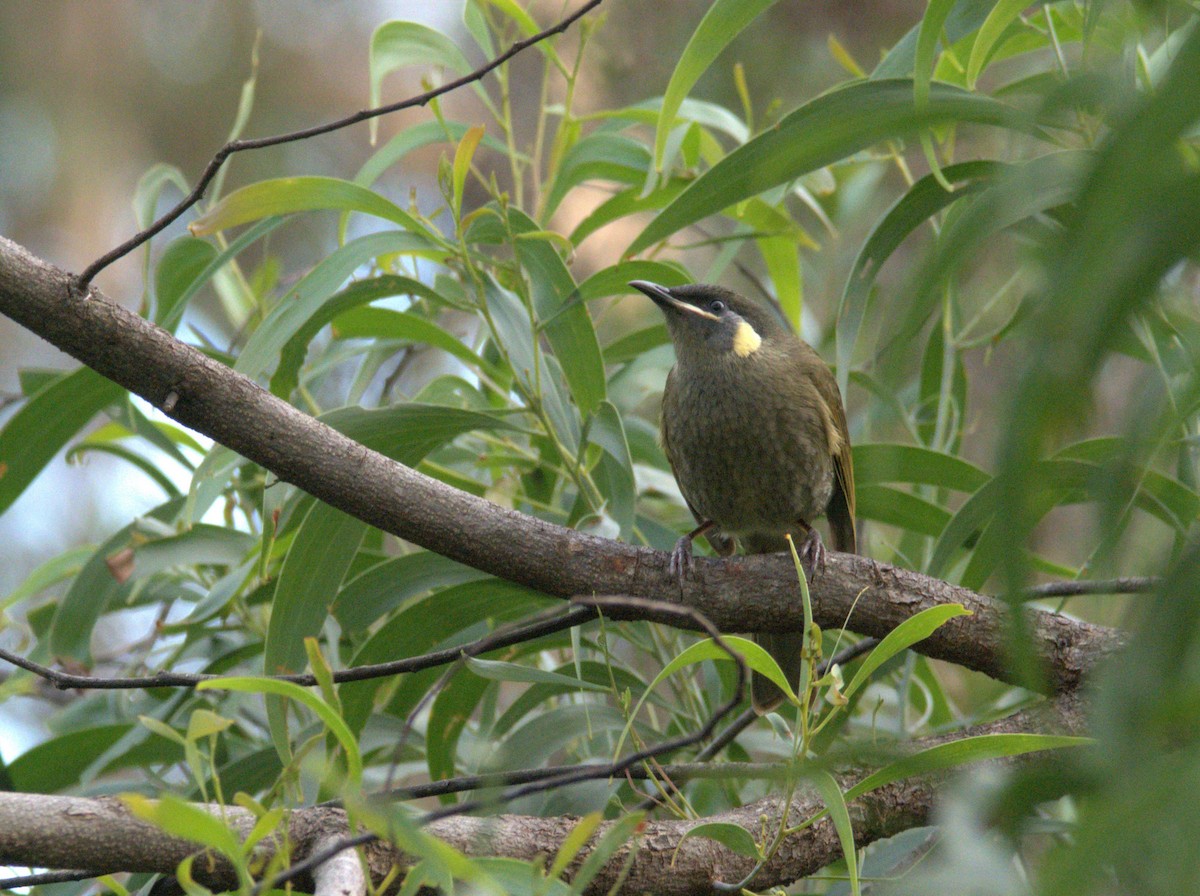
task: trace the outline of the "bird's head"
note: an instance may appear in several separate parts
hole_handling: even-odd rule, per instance
[[[772,309],[719,286],[704,284],[691,284],[668,288],[651,282],[637,280],[628,284],[653,300],[664,313],[669,332],[676,349],[677,356],[705,358],[750,358],[765,344],[787,332],[785,326]]]

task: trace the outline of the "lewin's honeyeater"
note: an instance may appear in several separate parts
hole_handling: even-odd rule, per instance
[[[792,533],[809,574],[823,567],[825,549],[812,522],[824,513],[828,519],[835,550],[856,552],[855,497],[850,443],[843,403],[833,374],[810,345],[800,340],[773,309],[718,286],[697,284],[668,288],[646,281],[634,281],[630,285],[652,299],[665,315],[677,360],[665,383],[662,412],[662,445],[698,527],[677,542],[671,560],[672,571],[683,578],[692,567],[692,540],[702,532],[719,555],[731,554],[737,538],[747,554],[786,551],[785,533]],[[793,686],[798,681],[802,663],[803,633],[758,632],[753,637],[775,658]],[[757,711],[767,712],[782,701],[782,693],[769,680],[755,675],[751,694]]]

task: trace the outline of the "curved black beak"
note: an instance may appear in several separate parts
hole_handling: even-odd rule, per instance
[[[641,292],[652,300],[665,312],[673,311],[692,314],[710,320],[721,320],[717,316],[690,303],[683,301],[672,294],[668,288],[649,281],[636,280],[629,282],[629,286]]]

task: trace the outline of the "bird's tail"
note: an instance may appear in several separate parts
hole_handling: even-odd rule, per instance
[[[756,632],[752,636],[777,662],[789,683],[795,688],[798,684],[803,666],[804,632]],[[828,516],[835,550],[852,553],[856,552],[856,534],[853,516],[848,507],[836,507],[831,506]],[[784,693],[770,680],[756,673],[752,675],[752,705],[759,716],[771,711],[784,701]],[[787,539],[757,536],[745,540],[745,553],[773,553],[789,550]]]

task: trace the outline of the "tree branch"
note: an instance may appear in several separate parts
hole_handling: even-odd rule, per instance
[[[120,800],[0,792],[0,863],[45,867],[91,867],[100,872],[135,871],[173,873],[181,860],[197,851],[196,846],[134,817]],[[635,854],[619,893],[653,892],[662,896],[694,896],[713,893],[716,883],[737,881],[751,871],[755,863],[708,839],[685,837],[697,820],[649,821],[634,841],[615,855],[585,891],[603,895],[616,883],[631,849]],[[426,831],[471,856],[501,856],[530,861],[555,853],[579,819],[503,815],[490,818],[460,816],[431,822]],[[889,783],[849,803],[857,843],[862,846],[928,821],[943,774],[929,774]],[[841,858],[841,844],[830,820],[824,819],[788,835],[752,882],[755,889],[786,885]],[[964,737],[1044,731],[1076,735],[1084,730],[1083,711],[1074,695],[1064,695],[1052,703],[970,729],[959,735],[919,739],[900,746],[906,755]],[[339,852],[351,838],[344,811],[332,807],[315,807],[290,813],[287,836],[296,862],[325,850]],[[757,836],[765,818],[768,831],[784,821],[782,798],[774,796],[703,820],[738,824]],[[396,864],[406,868],[410,860],[392,847],[377,840],[364,845],[371,881],[377,885]],[[193,864],[195,878],[213,889],[237,886],[231,867],[221,859]],[[797,826],[824,811],[820,796],[800,791],[785,817],[789,826]],[[253,814],[238,807],[204,806],[222,819],[243,839],[255,823]],[[844,791],[865,777],[856,772],[838,776]],[[279,843],[271,839],[260,845],[261,858],[268,859]],[[589,852],[586,846],[567,870],[568,877],[576,871]],[[1005,766],[1029,761],[1038,753],[994,762]],[[313,891],[313,878],[301,875],[297,886]],[[606,822],[589,841],[594,844],[608,829]]]
[[[697,558],[694,573],[682,588],[670,571],[665,553],[580,533],[500,506],[458,490],[362,446],[137,315],[113,303],[94,288],[84,297],[73,290],[71,276],[0,236],[0,312],[154,405],[182,424],[208,436],[327,503],[378,528],[470,566],[564,599],[576,594],[625,594],[681,603],[700,612],[723,631],[798,630],[803,624],[793,564],[787,555],[761,555],[715,560]],[[864,635],[882,636],[918,611],[937,604],[962,603],[972,614],[949,621],[916,648],[924,654],[1014,682],[1005,645],[1013,618],[1009,604],[936,579],[851,555],[830,553],[824,573],[812,583],[814,619],[824,628],[845,626]],[[1045,611],[1026,609],[1025,626],[1047,668],[1047,690],[1070,691],[1096,661],[1123,643],[1116,631]],[[673,617],[646,609],[629,617],[686,625]]]

